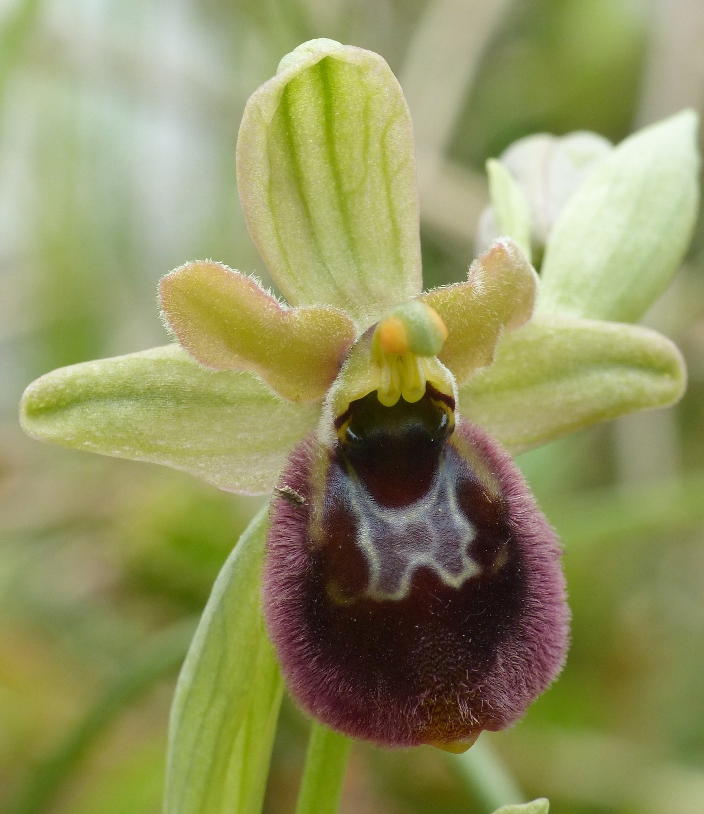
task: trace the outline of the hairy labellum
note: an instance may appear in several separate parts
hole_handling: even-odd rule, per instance
[[[312,715],[346,734],[390,746],[471,742],[482,729],[498,730],[514,722],[560,670],[566,649],[568,620],[558,542],[512,461],[483,431],[462,420],[454,428],[452,400],[428,386],[425,396],[411,405],[402,399],[392,407],[382,406],[374,393],[353,402],[337,422],[338,442],[328,449],[311,437],[293,451],[274,504],[265,575],[265,615],[291,692]]]

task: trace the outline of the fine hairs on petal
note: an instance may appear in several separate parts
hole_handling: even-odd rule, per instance
[[[294,449],[279,485],[298,494],[304,501],[292,501],[281,495],[274,500],[264,584],[265,615],[290,691],[306,710],[328,725],[351,736],[394,747],[469,739],[483,729],[499,730],[513,723],[560,672],[566,653],[569,621],[558,541],[512,460],[481,430],[461,420],[456,433],[456,448],[466,448],[480,467],[485,465],[499,486],[504,513],[503,524],[512,540],[512,563],[503,578],[486,586],[498,594],[495,601],[481,585],[481,575],[452,590],[428,576],[427,569],[418,572],[408,597],[399,602],[366,600],[335,607],[316,575],[327,552],[311,548],[311,524],[317,510],[315,474],[322,458],[331,454],[311,438]],[[347,614],[348,636],[335,640],[341,629],[327,622],[329,614]],[[329,546],[346,545],[342,528],[338,539],[330,539]],[[350,562],[350,570],[363,572],[364,562]]]

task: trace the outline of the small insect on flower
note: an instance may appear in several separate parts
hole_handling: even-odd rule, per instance
[[[345,405],[345,369],[336,402],[345,408],[337,414],[324,411],[325,426],[294,449],[282,478],[274,504],[265,577],[265,615],[292,692],[311,714],[347,734],[389,746],[432,744],[453,750],[467,748],[483,729],[497,730],[515,721],[560,670],[567,647],[568,619],[558,542],[512,461],[486,433],[455,415],[456,397],[434,354],[439,353],[448,331],[435,311],[417,302],[383,319],[359,342],[346,369],[366,358],[378,387],[361,397],[351,388],[352,399]]]

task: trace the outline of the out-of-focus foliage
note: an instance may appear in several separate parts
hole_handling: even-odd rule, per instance
[[[686,105],[703,109],[704,57],[688,44],[704,36],[704,11],[697,0],[522,0],[518,2],[439,0],[256,0],[75,1],[5,0],[0,6],[0,445],[0,807],[9,812],[156,814],[160,809],[167,717],[179,655],[219,568],[258,503],[216,491],[175,472],[41,446],[20,434],[15,405],[27,382],[52,367],[164,343],[154,295],[158,276],[189,259],[210,257],[260,275],[264,270],[245,232],[234,189],[233,144],[246,98],[296,43],[325,35],[380,51],[405,84],[419,139],[426,285],[460,278],[471,255],[476,217],[486,201],[486,185],[477,168],[513,140],[533,130],[595,129],[612,139]],[[704,233],[700,228],[689,263],[646,321],[676,339],[688,359],[689,393],[673,411],[637,416],[536,450],[521,459],[527,475],[563,538],[574,620],[572,652],[562,678],[511,732],[482,738],[503,758],[527,798],[550,797],[552,811],[579,814],[699,814],[704,808],[704,658],[698,643],[704,639],[704,507]],[[473,782],[482,752],[451,760],[430,747],[397,753],[354,747],[342,811],[358,814],[489,812],[492,808]],[[300,715],[285,701],[266,801],[269,814],[292,811],[305,748],[306,727]],[[447,44],[428,53],[423,43]]]
[[[452,147],[452,153],[458,160],[469,160],[478,164],[488,155],[497,155],[511,143],[527,133],[543,131],[563,133],[578,129],[597,131],[614,140],[621,138],[629,129],[637,110],[639,88],[653,4],[635,0],[525,0],[513,5],[489,46],[475,83],[470,91]]]

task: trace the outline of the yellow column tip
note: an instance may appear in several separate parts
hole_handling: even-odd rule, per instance
[[[395,316],[389,316],[379,323],[377,330],[378,343],[385,354],[404,354],[408,352],[409,346],[409,340],[407,328],[399,317]]]

